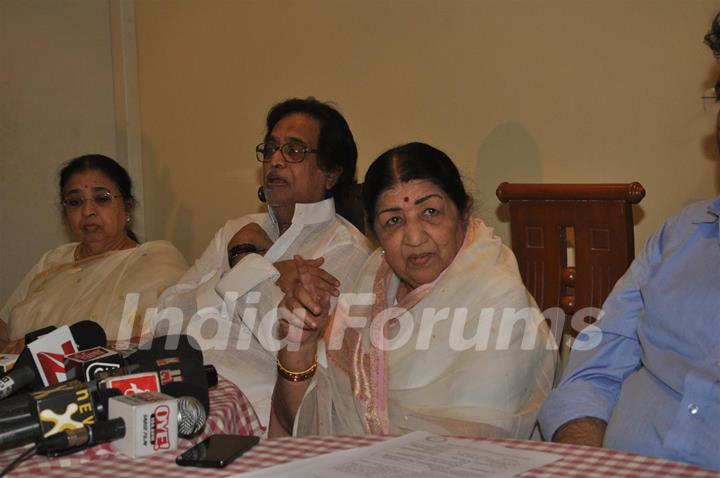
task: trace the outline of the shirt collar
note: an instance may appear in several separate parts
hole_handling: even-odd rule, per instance
[[[706,210],[698,212],[697,216],[693,218],[692,223],[714,223],[718,221],[718,217],[720,217],[720,195],[711,202],[709,204]]]
[[[291,224],[296,224],[305,225],[322,223],[334,219],[336,214],[333,198],[329,198],[322,201],[314,203],[296,203]],[[268,209],[271,220],[276,229],[278,225],[276,216],[271,206]]]

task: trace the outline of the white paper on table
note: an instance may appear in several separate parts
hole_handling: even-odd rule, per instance
[[[413,433],[365,447],[335,452],[237,475],[233,477],[254,478],[288,476],[295,478],[359,478],[377,478],[383,476],[443,477],[461,478],[465,477],[482,478],[508,478],[537,467],[543,466],[561,459],[561,455],[515,449],[474,441],[435,435],[424,432]]]

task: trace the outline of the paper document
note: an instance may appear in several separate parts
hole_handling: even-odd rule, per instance
[[[365,447],[335,452],[234,476],[246,478],[272,477],[315,478],[355,478],[360,477],[375,478],[391,476],[407,477],[488,478],[505,478],[514,476],[528,470],[560,460],[561,455],[515,449],[469,440],[434,435],[424,432],[413,433]]]

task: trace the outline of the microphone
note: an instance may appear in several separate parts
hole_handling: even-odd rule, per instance
[[[0,379],[0,399],[10,396],[24,387],[29,386],[33,389],[38,389],[44,386],[61,382],[72,377],[72,373],[65,368],[64,356],[71,353],[93,347],[106,345],[106,336],[104,330],[96,323],[88,320],[78,322],[69,327],[64,326],[40,337],[28,344],[19,356],[13,369]]]
[[[67,368],[75,367],[78,372],[78,378],[86,382],[92,381],[98,373],[111,371],[122,367],[125,362],[123,356],[116,351],[102,346],[98,346],[64,356]]]
[[[125,357],[126,366],[111,370],[100,371],[95,374],[95,378],[104,379],[115,376],[145,372],[156,372],[160,379],[163,392],[176,397],[189,394],[201,401],[209,411],[208,386],[214,386],[217,382],[217,373],[214,367],[208,366],[203,373],[203,354],[196,340],[191,336],[181,334],[156,337],[151,341],[140,344],[135,352]],[[173,384],[182,382],[198,388],[195,392],[189,392],[186,388],[178,390],[178,386]]]
[[[175,397],[192,396],[209,408],[209,394],[206,386],[215,386],[217,382],[217,371],[213,365],[204,365],[201,370],[196,362],[181,359],[178,365],[174,360],[159,366],[157,362],[142,365],[143,371],[138,372],[141,366],[137,364],[113,370],[109,373],[100,374],[103,378],[98,378],[90,382],[86,382],[85,386],[93,393],[99,393],[104,390],[117,390],[118,394],[131,395],[147,391],[159,391]],[[33,403],[31,394],[19,394],[0,401],[0,429],[12,425],[18,420],[31,417],[31,410]],[[53,390],[54,385],[41,390]],[[120,372],[124,375],[114,375]]]
[[[188,335],[181,334],[175,335],[160,336],[156,337],[151,341],[140,344],[137,350],[126,358],[128,363],[144,363],[167,357],[179,356],[203,362],[203,356],[201,348],[194,337]]]
[[[24,339],[26,345],[41,337],[42,336],[52,332],[52,331],[56,330],[56,326],[51,325],[26,333]]]
[[[102,422],[76,429],[62,432],[40,440],[37,444],[37,449],[38,453],[47,454],[53,452],[57,452],[73,448],[78,448],[78,451],[88,446],[110,441],[124,437],[126,433],[126,429],[124,421],[121,417],[107,421]]]
[[[142,420],[147,418],[140,405],[136,404],[132,410],[130,422],[126,422],[126,417],[118,417],[81,428],[60,433],[39,441],[37,445],[39,453],[54,453],[72,448],[80,449],[100,443],[125,439],[127,434],[127,443],[115,443],[116,448],[129,448],[138,443],[138,436],[128,436],[128,425],[139,423],[138,419]],[[201,404],[195,399],[191,397],[182,397],[177,400],[176,430],[169,425],[168,434],[173,433],[185,438],[193,436],[203,428],[207,418]],[[159,439],[163,432],[158,433],[158,428],[162,420],[157,417],[151,417],[155,421],[145,422],[156,428],[150,428],[150,435],[154,434],[155,442]],[[163,394],[149,394],[142,399],[147,403],[155,403],[158,408],[162,406]],[[133,453],[140,453],[150,451],[141,447],[135,449]],[[156,451],[154,447],[151,453],[133,455],[133,457],[151,454]],[[147,430],[136,429],[135,434],[141,434]],[[166,423],[170,423],[168,415]],[[161,438],[158,445],[163,442]]]
[[[110,397],[120,395],[119,391],[112,389],[98,391],[93,395],[88,387],[76,380],[56,385],[31,394],[30,399],[30,410],[9,420],[6,418],[0,430],[0,449],[26,440],[49,436],[67,430],[80,428],[106,418],[108,409],[107,404]]]
[[[98,346],[105,346],[107,342],[106,334],[100,325],[88,320],[75,323],[68,328],[71,336],[67,337],[68,327],[64,326],[28,345],[28,347],[33,354],[34,361],[43,384],[48,385],[61,382],[76,377],[77,373],[75,367],[66,367],[65,356],[78,351]],[[70,343],[77,344],[73,348]]]
[[[207,414],[204,407],[196,398],[188,396],[178,397],[178,436],[185,438],[189,438],[195,435],[201,431],[207,421]]]
[[[205,410],[209,413],[210,407],[208,385],[208,373],[202,363],[196,358],[188,358],[175,356],[158,359],[138,366],[137,372],[156,372],[159,376],[162,392],[175,397],[188,395],[194,397],[204,406]]]

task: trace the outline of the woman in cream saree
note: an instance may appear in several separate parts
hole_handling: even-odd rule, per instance
[[[341,296],[331,321],[313,347],[313,338],[323,329],[322,294],[310,285],[288,297],[284,305],[297,313],[287,314],[288,329],[303,327],[299,351],[281,350],[278,356],[279,375],[274,405],[275,426],[271,425],[271,433],[286,431],[296,434],[397,434],[420,430],[441,434],[530,438],[538,409],[552,386],[556,348],[542,317],[522,283],[511,251],[480,221],[469,218],[468,209],[455,191],[461,182],[452,162],[442,153],[429,146],[416,143],[393,149],[379,158],[368,171],[365,194],[377,196],[364,202],[382,248],[370,257],[352,290],[357,294]],[[433,174],[414,173],[423,161],[430,163]],[[450,170],[450,178],[432,181],[438,169]],[[373,178],[380,176],[381,186],[374,186]],[[298,307],[310,314],[297,314]]]

